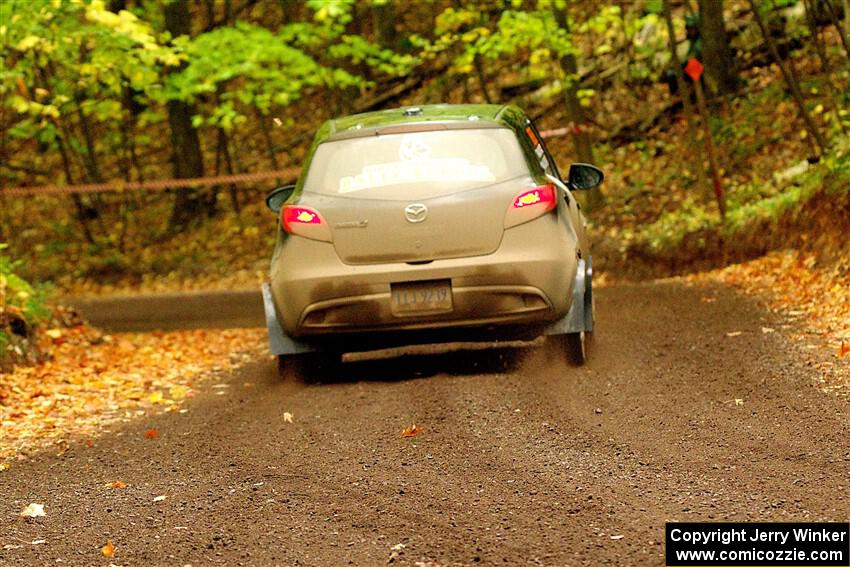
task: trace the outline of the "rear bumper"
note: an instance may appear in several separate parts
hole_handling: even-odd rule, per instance
[[[569,309],[577,266],[576,243],[574,237],[555,221],[554,215],[505,231],[501,245],[495,253],[484,256],[439,260],[424,264],[393,263],[366,265],[348,265],[339,261],[332,244],[300,238],[291,238],[281,244],[272,264],[272,280],[270,291],[277,318],[285,334],[296,339],[327,338],[334,335],[474,327],[544,325],[564,317]],[[445,313],[397,316],[392,314],[390,286],[394,283],[428,280],[451,280],[453,309]],[[550,224],[541,228],[539,220]]]
[[[541,333],[548,335],[593,331],[592,284],[592,271],[591,258],[580,260],[573,287],[572,303],[566,316],[542,328],[536,326],[520,327],[495,326],[468,328],[441,328],[437,331],[427,329],[409,331],[404,333],[392,332],[345,334],[312,338],[307,343],[290,337],[284,333],[278,320],[270,284],[263,284],[262,292],[269,335],[269,344],[271,352],[276,355],[289,355],[327,349],[338,351],[352,352],[381,349],[411,344],[481,341],[488,342],[534,338]]]
[[[557,317],[553,307],[543,292],[535,287],[494,285],[490,286],[453,286],[453,310],[439,314],[394,316],[391,309],[391,296],[389,292],[340,298],[310,304],[303,312],[298,323],[299,335],[312,335],[352,331],[363,332],[390,330],[410,330],[475,326],[493,324],[517,324],[525,322],[544,321]]]

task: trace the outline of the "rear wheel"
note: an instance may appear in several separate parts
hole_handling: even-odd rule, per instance
[[[582,366],[587,360],[587,344],[590,333],[582,332],[577,333],[569,333],[561,335],[555,335],[549,337],[554,346],[564,357],[567,363],[574,366]]]
[[[332,378],[341,363],[342,358],[340,353],[323,351],[286,355],[278,355],[277,361],[279,377],[284,378],[291,373],[298,379],[310,382],[321,381],[325,379]]]

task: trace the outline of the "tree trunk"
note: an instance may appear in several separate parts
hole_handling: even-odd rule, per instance
[[[709,86],[712,92],[718,94],[729,94],[736,90],[738,80],[735,62],[726,31],[723,14],[723,0],[700,0],[699,5],[700,16],[699,21],[700,33],[702,40],[703,61],[705,65]]]
[[[684,75],[681,62],[678,55],[676,38],[669,1],[664,0],[663,5],[664,15],[668,31],[671,60],[675,74],[679,92],[681,94],[688,127],[688,143],[696,157],[694,169],[700,192],[708,198],[710,194],[703,164],[702,152],[697,140],[696,127],[694,123],[695,114],[691,100],[690,89]]]
[[[842,104],[836,88],[833,81],[833,75],[826,48],[818,27],[815,0],[803,0],[807,20],[811,36],[820,60],[821,66],[825,76],[825,82],[833,110],[833,115],[843,134],[847,134],[840,111],[842,108]]]
[[[847,38],[850,36],[850,15],[847,11],[847,2],[844,3],[845,9],[845,27],[842,28],[837,9],[830,0],[824,0],[826,4],[831,19],[839,35],[842,44],[849,59],[850,57],[850,39]]]
[[[224,129],[220,128],[218,130],[218,151],[220,151],[223,158],[227,174],[232,176],[234,172],[229,145],[229,138]],[[229,192],[231,199],[231,203],[235,212],[239,214],[241,211],[236,184],[231,183],[229,186]]]
[[[90,122],[83,112],[81,106],[84,99],[82,93],[78,93],[74,96],[77,103],[77,112],[85,146],[86,152],[83,156],[83,160],[87,175],[90,181],[96,183],[102,183],[104,180],[101,174],[95,147],[93,131]]]
[[[850,0],[843,0],[844,13],[845,27],[845,36],[850,36]]]
[[[389,49],[395,49],[397,41],[395,22],[395,8],[392,0],[385,0],[381,2],[376,1],[372,3],[372,19],[374,32],[378,42],[383,47]]]
[[[762,17],[755,0],[749,0],[750,5],[753,16],[761,32],[771,54],[778,66],[797,106],[802,120],[809,135],[809,142],[816,157],[820,157],[826,147],[826,143],[805,106],[804,100],[794,68],[791,62],[786,62],[782,59]]]
[[[575,133],[573,137],[576,149],[576,154],[579,161],[587,163],[593,163],[593,155],[591,142],[585,128],[587,121],[584,110],[580,103],[577,95],[578,87],[578,71],[576,57],[572,54],[568,54],[560,59],[560,65],[564,73],[567,84],[565,91],[565,99],[568,118],[573,124],[573,128]],[[556,21],[562,29],[569,33],[569,26],[566,9],[553,7]]]
[[[565,76],[566,85],[565,92],[565,99],[567,116],[570,120],[577,161],[585,163],[593,163],[594,159],[591,139],[587,129],[588,122],[583,108],[580,103],[577,94],[579,84],[578,77],[578,69],[576,57],[570,53],[561,58],[559,63]],[[570,31],[566,9],[553,5],[552,9],[557,25],[566,32]],[[599,187],[597,187],[588,192],[587,206],[591,210],[604,204],[604,196]]]
[[[485,72],[483,62],[480,55],[476,54],[473,59],[474,66],[484,99],[487,104],[493,104],[493,100],[491,97],[487,86],[489,81]]]
[[[167,102],[168,119],[171,132],[173,173],[175,178],[187,178],[202,177],[204,173],[203,161],[198,133],[192,124],[192,117],[196,112],[194,106],[188,103],[176,100]],[[180,188],[177,193],[168,228],[172,230],[184,227],[202,211],[204,200],[196,188]],[[166,29],[175,37],[190,34],[190,16],[188,8],[188,0],[174,0],[164,6]]]
[[[75,193],[71,193],[71,198],[77,210],[77,218],[80,223],[84,236],[89,243],[95,244],[95,240],[91,231],[88,225],[88,221],[92,218],[91,207],[87,207],[79,195]],[[57,144],[62,160],[67,184],[73,185],[74,181],[70,159],[66,150],[65,143],[61,134],[57,138]]]
[[[725,222],[726,216],[726,206],[725,193],[720,173],[720,168],[717,160],[713,138],[711,131],[709,114],[701,80],[695,80],[693,84],[697,98],[697,102],[702,121],[705,138],[705,145],[711,171],[714,191],[720,214],[721,220]]]

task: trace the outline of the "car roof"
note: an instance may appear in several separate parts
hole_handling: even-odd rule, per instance
[[[406,125],[415,128],[428,125],[449,129],[470,128],[505,127],[519,128],[525,115],[517,107],[510,105],[484,104],[436,104],[432,105],[417,105],[351,115],[326,121],[317,133],[315,144],[330,140],[367,136],[377,134],[383,129],[390,128],[394,131],[402,131]]]

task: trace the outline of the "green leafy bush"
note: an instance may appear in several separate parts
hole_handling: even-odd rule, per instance
[[[708,208],[692,199],[686,200],[680,207],[664,213],[654,222],[643,227],[636,236],[637,243],[656,253],[672,253],[690,236],[717,231],[726,239],[734,239],[749,231],[757,230],[765,226],[775,226],[785,216],[801,211],[812,198],[822,192],[837,196],[850,194],[850,156],[847,148],[838,143],[838,149],[825,155],[819,164],[809,166],[789,180],[782,180],[781,176],[770,180],[756,180],[736,187],[729,193],[727,218],[722,224],[714,208]]]
[[[33,330],[42,322],[50,318],[50,312],[45,305],[45,297],[48,290],[43,286],[33,286],[19,276],[15,272],[19,264],[1,252],[8,246],[0,242],[0,363],[9,359],[23,357],[28,349],[33,346]]]

